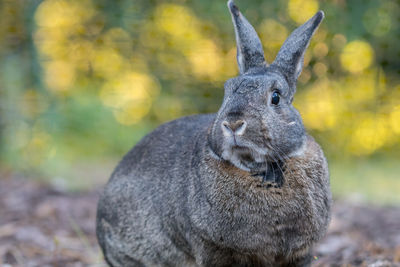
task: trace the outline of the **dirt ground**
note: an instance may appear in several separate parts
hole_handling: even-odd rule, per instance
[[[70,193],[55,189],[45,185],[22,179],[13,179],[0,177],[0,266],[106,266],[104,262],[95,238],[94,225],[97,199],[100,188],[92,192],[78,193]],[[344,202],[338,200],[334,203],[332,220],[328,234],[318,245],[315,249],[313,266],[400,266],[400,207],[378,207]]]

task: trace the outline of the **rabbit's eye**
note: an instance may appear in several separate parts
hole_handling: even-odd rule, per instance
[[[277,105],[278,104],[280,100],[280,96],[279,92],[275,91],[274,91],[271,98],[271,102],[273,105]]]

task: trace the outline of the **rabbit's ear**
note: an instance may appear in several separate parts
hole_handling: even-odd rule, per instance
[[[283,72],[283,73],[292,84],[290,85],[295,85],[298,77],[302,71],[305,51],[309,44],[311,38],[324,17],[323,11],[319,11],[310,19],[301,26],[294,30],[291,34],[286,40],[282,46],[273,64],[278,66]]]
[[[247,72],[251,68],[267,66],[267,64],[264,58],[264,54],[261,42],[255,30],[252,26],[247,20],[241,13],[238,8],[233,1],[234,0],[229,0],[227,4],[231,14],[234,26],[237,45],[237,59],[240,73],[243,74]]]

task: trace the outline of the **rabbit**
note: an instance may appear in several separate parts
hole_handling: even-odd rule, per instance
[[[292,105],[297,79],[302,70],[304,54],[312,36],[324,17],[324,13],[320,11],[292,33],[283,44],[273,63],[269,64],[265,61],[261,42],[254,29],[241,13],[236,5],[230,0],[228,4],[234,26],[237,45],[237,58],[240,74],[224,83],[225,93],[222,105],[216,114],[197,115],[185,117],[163,124],[146,136],[131,150],[126,154],[114,171],[99,199],[96,224],[97,237],[106,261],[111,266],[310,266],[313,246],[326,232],[330,219],[331,198],[328,165],[322,150],[313,138],[306,133],[300,114]]]

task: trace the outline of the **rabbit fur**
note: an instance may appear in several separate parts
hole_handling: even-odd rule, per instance
[[[325,234],[330,218],[331,197],[327,162],[319,145],[305,131],[300,115],[292,105],[297,80],[302,68],[304,54],[312,36],[324,16],[322,10],[293,32],[282,46],[274,62],[270,65],[265,61],[261,43],[254,29],[232,1],[228,1],[228,7],[232,16],[237,43],[237,58],[240,75],[225,82],[224,100],[217,114],[198,115],[181,118],[162,125],[146,136],[124,157],[115,170],[100,197],[97,214],[96,231],[99,243],[108,264],[115,267],[120,266],[309,266],[311,262],[312,246]]]

